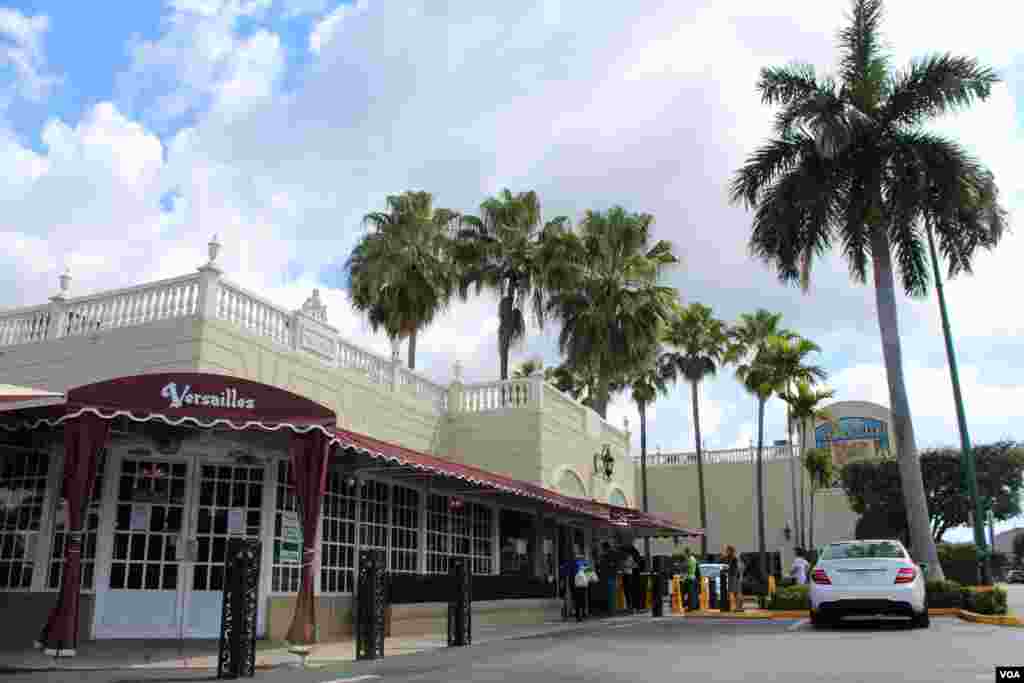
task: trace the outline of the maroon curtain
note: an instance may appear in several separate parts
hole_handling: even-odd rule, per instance
[[[64,424],[64,444],[65,448],[62,490],[62,497],[66,500],[67,522],[65,531],[64,564],[58,600],[52,611],[40,637],[40,645],[48,652],[57,656],[72,655],[77,647],[81,572],[82,532],[86,511],[92,495],[97,473],[98,453],[105,447],[110,428],[109,421],[87,413]]]
[[[330,438],[318,429],[305,434],[293,434],[290,447],[290,459],[303,535],[303,549],[301,582],[292,623],[287,634],[287,640],[294,644],[313,644],[315,640],[315,612],[314,577],[318,562],[316,542],[321,510],[321,505],[326,483],[327,465],[330,447]]]

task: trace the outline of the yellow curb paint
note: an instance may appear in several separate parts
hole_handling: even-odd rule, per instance
[[[960,609],[957,614],[961,619],[972,622],[989,625],[1016,626],[1015,627],[1024,626],[1024,621],[1013,615],[984,615]]]

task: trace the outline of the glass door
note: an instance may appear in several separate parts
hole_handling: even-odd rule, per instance
[[[113,517],[104,525],[111,539],[109,571],[103,585],[97,586],[102,595],[97,601],[95,627],[97,638],[154,638],[177,637],[180,633],[183,542],[183,524],[186,512],[189,467],[186,461],[123,457],[116,469],[116,503]]]
[[[220,633],[225,575],[225,561],[228,541],[233,535],[261,539],[261,523],[263,503],[265,469],[264,465],[240,464],[213,464],[204,462],[198,465],[198,499],[189,529],[189,543],[194,545],[189,554],[193,560],[184,600],[186,618],[184,628],[186,638],[218,638]]]

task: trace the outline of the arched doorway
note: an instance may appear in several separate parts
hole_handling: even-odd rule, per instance
[[[611,492],[609,496],[609,504],[619,507],[629,507],[629,502],[622,490],[616,486]]]
[[[586,487],[583,481],[575,471],[571,469],[565,469],[559,477],[556,483],[557,489],[562,493],[566,495],[581,498],[587,497]]]

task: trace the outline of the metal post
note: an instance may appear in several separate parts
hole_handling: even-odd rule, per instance
[[[233,679],[241,677],[255,677],[255,645],[257,625],[261,546],[260,541],[241,538],[230,538],[228,544],[228,550],[225,562],[225,581],[223,595],[222,618],[219,649],[217,679]]]
[[[653,584],[652,597],[652,617],[662,617],[664,612],[663,598],[664,594],[664,569],[662,561],[664,559],[661,556],[654,558]]]
[[[472,599],[471,574],[465,559],[452,559],[450,563],[451,591],[448,607],[448,647],[461,647],[470,645],[472,641]]]
[[[984,519],[978,492],[975,457],[971,445],[966,420],[950,326],[931,225],[926,223],[927,232],[948,362],[961,441],[961,460],[967,491],[970,498],[973,515],[973,526],[979,573],[979,585],[992,585],[991,571],[990,556],[984,533]]]
[[[375,551],[360,552],[356,628],[356,660],[373,660],[384,657],[384,640],[385,614],[387,598],[383,558]]]

